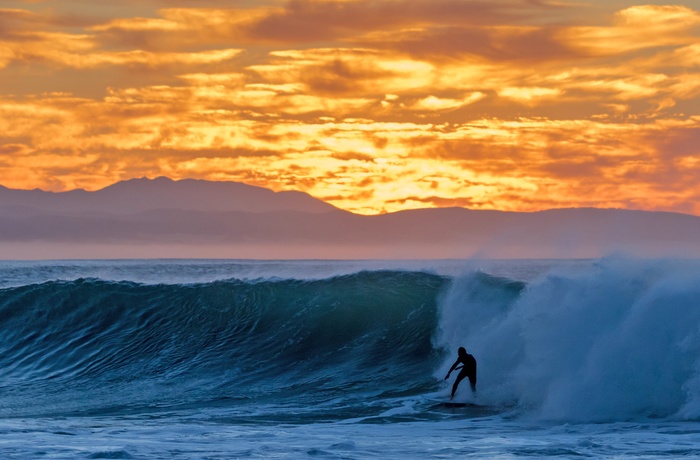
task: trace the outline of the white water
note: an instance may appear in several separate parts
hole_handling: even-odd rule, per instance
[[[347,424],[338,423],[295,426],[241,426],[224,419],[214,422],[175,417],[154,420],[90,418],[63,420],[0,421],[0,456],[9,459],[45,458],[50,459],[108,458],[113,459],[158,459],[179,458],[203,460],[249,458],[301,459],[310,458],[335,459],[369,459],[524,458],[633,458],[656,459],[695,458],[700,454],[700,426],[696,423],[667,422],[652,424],[621,423],[560,425],[488,418],[467,419],[429,423]]]
[[[442,306],[440,344],[454,350],[462,343],[479,361],[479,399],[484,403],[492,405],[516,405],[523,414],[540,419],[571,422],[644,420],[649,418],[700,419],[700,263],[693,261],[657,261],[610,259],[597,262],[584,269],[555,268],[548,274],[530,283],[517,298],[509,297],[504,289],[486,290],[480,278],[472,274],[458,278]]]

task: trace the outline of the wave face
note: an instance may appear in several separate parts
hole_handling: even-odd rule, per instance
[[[35,284],[0,290],[0,411],[7,416],[77,413],[95,413],[192,408],[221,405],[235,406],[255,416],[268,405],[293,404],[297,413],[312,407],[337,414],[347,408],[349,417],[371,396],[418,393],[436,385],[431,376],[437,355],[430,340],[437,326],[437,295],[449,283],[445,277],[417,272],[375,271],[317,280],[230,280],[196,284],[154,285],[86,279]]]
[[[700,419],[700,270],[697,261],[640,261],[611,259],[596,262],[585,270],[552,272],[527,285],[478,273],[456,279],[440,310],[438,345],[453,349],[464,343],[479,361],[479,399],[493,405],[513,405],[532,416],[553,420],[596,421],[632,420],[653,417]],[[445,363],[436,373],[438,377],[449,364]]]
[[[374,270],[309,280],[293,279],[222,280],[187,284],[147,284],[89,279],[44,282],[0,289],[0,414],[4,417],[59,416],[82,414],[134,414],[208,410],[234,417],[237,422],[268,423],[358,419],[384,413],[424,414],[435,400],[449,397],[449,386],[442,379],[461,345],[478,358],[478,402],[501,411],[547,420],[580,421],[646,420],[651,417],[700,420],[700,263],[696,261],[643,261],[607,259],[574,265],[556,264],[526,282],[476,271],[453,277],[416,271]],[[469,385],[461,385],[456,399],[471,400]]]

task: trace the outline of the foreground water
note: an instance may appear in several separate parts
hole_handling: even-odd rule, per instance
[[[127,261],[0,262],[0,458],[313,458],[614,457],[671,458],[700,456],[700,263],[696,261],[607,259],[584,261]],[[479,404],[454,410],[437,405],[449,397],[449,384],[442,379],[462,344],[479,360],[478,400],[464,383],[456,399]]]

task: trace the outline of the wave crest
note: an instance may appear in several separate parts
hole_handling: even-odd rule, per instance
[[[441,345],[454,349],[462,343],[479,359],[479,397],[490,404],[501,405],[516,404],[525,411],[547,419],[593,421],[634,419],[640,417],[667,417],[700,418],[700,271],[696,262],[653,261],[606,259],[592,265],[588,270],[573,272],[552,272],[525,287],[484,275],[472,275],[456,280],[441,309]]]

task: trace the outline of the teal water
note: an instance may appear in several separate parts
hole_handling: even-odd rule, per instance
[[[591,261],[91,261],[7,262],[0,264],[0,452],[3,458],[400,458],[633,456],[660,458],[700,455],[700,264],[692,261],[606,259]],[[478,397],[464,384],[455,399],[480,405],[454,409],[435,406],[449,397],[449,383],[442,380],[458,346],[466,346],[479,362]]]

